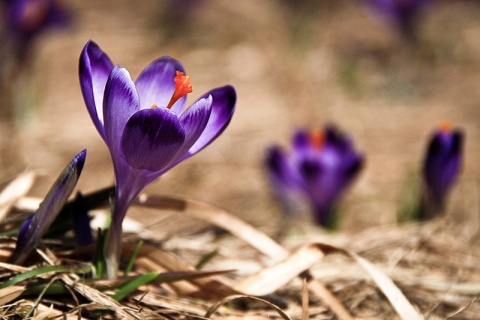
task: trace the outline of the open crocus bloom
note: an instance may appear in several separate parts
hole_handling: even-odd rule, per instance
[[[444,123],[433,135],[429,143],[423,166],[424,193],[420,219],[426,219],[434,217],[442,211],[444,207],[448,193],[455,182],[460,172],[462,160],[464,133],[458,129],[452,130],[450,124]]]
[[[87,108],[97,129],[109,148],[114,165],[116,184],[116,196],[110,230],[106,240],[107,264],[118,260],[121,235],[121,225],[129,205],[144,187],[177,164],[203,149],[221,134],[230,122],[236,104],[236,92],[230,85],[214,89],[204,95],[189,107],[184,109],[187,93],[191,92],[190,80],[180,62],[172,58],[165,56],[154,61],[143,70],[134,83],[126,69],[113,65],[109,58],[93,41],[88,41],[81,54],[79,71],[82,91]],[[118,267],[115,265],[108,271],[112,278]]]
[[[339,199],[344,191],[351,183],[358,174],[363,164],[363,156],[355,151],[350,140],[341,134],[334,127],[327,127],[323,132],[308,132],[300,129],[293,137],[293,150],[289,153],[285,153],[278,147],[271,148],[268,155],[267,164],[273,186],[277,194],[284,203],[291,207],[292,193],[300,193],[307,197],[313,209],[315,221],[322,226],[331,227],[333,217],[332,214]]]

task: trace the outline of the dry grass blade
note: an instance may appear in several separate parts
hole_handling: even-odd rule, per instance
[[[368,272],[374,281],[388,299],[400,317],[405,320],[421,320],[423,318],[411,304],[400,290],[394,283],[385,273],[369,262],[355,253],[347,250],[339,249],[351,257]]]
[[[263,299],[256,297],[245,295],[234,295],[225,298],[220,301],[219,301],[212,306],[207,312],[205,316],[206,318],[210,318],[213,313],[217,311],[220,307],[232,301],[240,299],[248,299],[258,301],[264,304],[273,309],[279,314],[281,318],[287,320],[291,320],[291,318],[282,310],[277,306]]]
[[[34,180],[35,176],[32,172],[25,172],[17,177],[17,178],[8,184],[5,188],[0,194],[0,221],[4,220],[8,212],[18,199],[26,195],[33,185]]]
[[[30,268],[20,266],[13,264],[2,262],[0,262],[0,268],[11,271],[19,273],[27,272],[28,271],[32,269]]]
[[[306,278],[303,279],[302,293],[301,297],[302,303],[302,320],[309,320],[309,300],[308,287]]]
[[[9,286],[9,287],[1,289],[0,290],[0,306],[3,306],[14,300],[22,295],[26,288],[25,286]]]
[[[266,295],[271,293],[282,287],[288,282],[297,277],[298,275],[312,267],[316,263],[318,262],[325,256],[323,251],[309,245],[307,245],[298,249],[292,253],[284,260],[270,267],[263,269],[258,273],[243,280],[235,286],[239,291],[253,295]]]
[[[122,305],[105,294],[99,291],[88,286],[78,282],[67,275],[62,275],[61,277],[63,282],[67,285],[74,288],[77,292],[89,300],[98,304],[98,305],[108,309],[116,313],[116,316],[120,319],[137,319],[141,320],[148,319],[150,315],[137,310],[132,310],[123,306]]]

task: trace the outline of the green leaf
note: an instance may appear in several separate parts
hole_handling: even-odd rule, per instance
[[[218,254],[218,250],[216,249],[215,249],[202,256],[199,260],[195,266],[195,269],[198,270],[202,269],[206,264]]]
[[[16,275],[0,285],[0,289],[6,288],[10,286],[31,278],[48,273],[70,273],[83,274],[88,273],[92,271],[92,266],[88,264],[78,267],[54,266],[46,266],[40,267],[24,273]]]
[[[143,241],[140,241],[137,245],[127,266],[127,267],[124,272],[124,276],[127,277],[129,274],[137,257],[141,247],[143,243]]]
[[[149,272],[151,273],[144,274],[139,276],[132,280],[127,282],[123,285],[120,288],[112,297],[113,299],[118,301],[122,300],[128,296],[128,295],[136,290],[141,286],[146,284],[154,280],[159,276],[159,272]]]
[[[95,273],[94,278],[103,278],[105,275],[106,268],[106,264],[103,252],[104,242],[106,234],[106,230],[100,228],[98,229],[97,238],[96,249],[94,261],[95,261]]]

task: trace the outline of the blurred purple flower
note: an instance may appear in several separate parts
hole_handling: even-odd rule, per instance
[[[19,51],[18,54],[25,54],[31,41],[39,34],[50,27],[57,26],[63,26],[67,25],[69,21],[69,17],[65,9],[58,4],[58,1],[52,0],[3,0],[4,8],[6,28]]]
[[[320,225],[327,227],[332,227],[334,210],[343,193],[359,173],[363,163],[363,157],[353,147],[351,140],[346,137],[333,127],[327,126],[323,132],[307,132],[301,129],[294,135],[292,144],[293,148],[288,154],[278,147],[270,148],[267,158],[267,166],[273,187],[279,198],[289,210],[292,206],[292,197],[297,193],[306,196],[310,203],[314,214],[314,220]]]
[[[373,10],[396,27],[403,36],[412,41],[416,41],[417,24],[421,14],[431,1],[432,0],[367,0]]]
[[[94,124],[110,150],[115,172],[116,186],[115,202],[112,217],[112,223],[108,232],[105,246],[109,277],[114,277],[117,269],[121,243],[122,223],[130,204],[143,188],[174,166],[203,149],[220,135],[228,125],[233,115],[236,101],[236,93],[233,87],[227,86],[214,89],[205,94],[188,108],[184,110],[186,95],[192,91],[189,77],[184,75],[185,71],[180,62],[172,58],[165,56],[154,61],[143,70],[134,83],[126,69],[113,65],[109,58],[93,41],[89,41],[83,49],[80,59],[80,81],[85,102]]]
[[[448,193],[455,182],[460,172],[462,160],[464,133],[458,129],[452,130],[450,124],[445,123],[434,133],[429,143],[423,166],[423,171],[424,191],[420,214],[420,219],[427,219],[432,218],[443,211]]]
[[[36,212],[27,218],[21,226],[19,232],[16,247],[11,259],[12,263],[18,264],[22,264],[32,251],[37,245],[40,239],[46,232],[65,204],[73,190],[77,182],[82,171],[86,156],[86,149],[77,154],[74,158],[64,169],[48,193]]]

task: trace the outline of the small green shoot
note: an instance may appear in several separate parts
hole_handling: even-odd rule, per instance
[[[216,249],[215,249],[202,256],[199,260],[195,266],[195,270],[199,270],[203,268],[206,264],[218,254],[218,250]]]
[[[50,287],[55,281],[55,279],[52,279],[49,283],[45,285],[43,289],[40,293],[32,306],[28,312],[26,313],[25,318],[27,318],[31,316],[31,315],[37,307],[40,302],[43,298],[43,297],[47,292]]]
[[[141,286],[147,284],[152,281],[156,279],[159,275],[161,273],[155,272],[149,272],[151,273],[144,274],[139,276],[132,280],[127,282],[123,285],[120,288],[111,298],[117,301],[120,301],[127,297],[128,295],[136,290]]]
[[[95,273],[94,278],[102,278],[105,276],[106,266],[105,260],[103,252],[103,245],[106,234],[106,230],[99,228],[97,234],[97,240],[95,256]]]
[[[124,272],[124,276],[127,278],[130,272],[133,267],[135,261],[137,257],[141,247],[143,243],[143,241],[140,241],[135,248],[135,249],[127,266]]]

